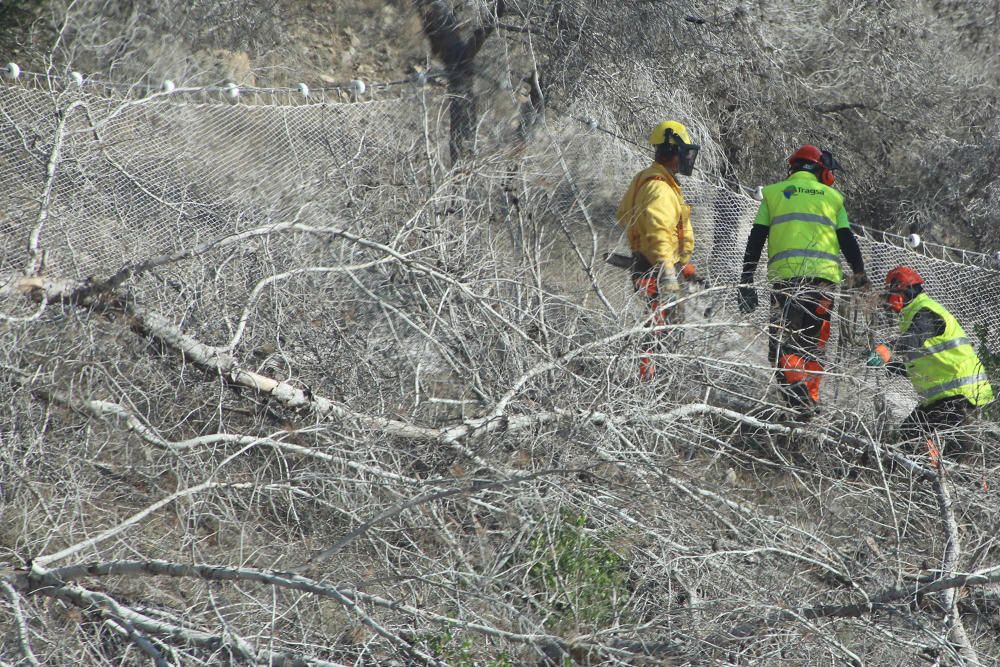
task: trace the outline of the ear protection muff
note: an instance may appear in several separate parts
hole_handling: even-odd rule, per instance
[[[898,292],[891,292],[886,295],[885,302],[885,307],[892,312],[899,313],[905,307],[905,298],[903,294]]]
[[[835,181],[835,177],[834,170],[838,170],[841,168],[838,162],[836,161],[831,152],[824,150],[821,153],[821,165],[819,176],[820,181],[825,185],[832,186]]]

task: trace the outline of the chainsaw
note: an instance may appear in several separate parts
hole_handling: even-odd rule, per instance
[[[619,253],[607,253],[605,256],[605,262],[610,265],[615,267],[633,271],[636,263],[633,255],[627,255]],[[686,263],[679,273],[679,277],[689,282],[700,284],[704,282],[697,274],[695,266],[690,263]]]
[[[605,256],[605,260],[609,265],[628,270],[633,270],[634,262],[633,256],[616,253],[607,253]]]

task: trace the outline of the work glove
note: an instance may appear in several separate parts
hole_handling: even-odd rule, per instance
[[[867,290],[871,288],[871,282],[864,271],[855,272],[848,281],[848,288],[854,290]]]
[[[744,314],[748,314],[754,311],[758,305],[758,299],[756,290],[753,286],[747,285],[742,285],[738,287],[738,303],[740,312]]]
[[[661,292],[675,294],[680,292],[680,286],[678,281],[677,274],[673,266],[664,264],[660,268],[658,275],[658,287]]]
[[[892,354],[890,349],[885,344],[879,344],[871,351],[866,362],[867,366],[876,368],[885,366],[890,361]]]
[[[681,289],[680,285],[677,279],[676,275],[671,274],[670,276],[661,276],[658,283],[659,291],[666,294],[673,295],[680,293]]]

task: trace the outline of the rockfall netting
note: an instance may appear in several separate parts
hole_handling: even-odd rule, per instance
[[[326,211],[365,209],[373,224],[393,225],[395,194],[432,185],[446,147],[447,123],[443,97],[430,87],[413,83],[381,87],[382,94],[301,95],[302,91],[202,89],[137,94],[69,85],[40,85],[37,80],[0,85],[0,189],[3,193],[0,222],[0,269],[12,273],[24,268],[31,237],[44,252],[45,274],[65,279],[103,277],[150,257],[184,252],[229,234],[287,221],[287,211],[319,202]],[[505,156],[507,173],[514,171],[556,211],[586,278],[565,279],[561,287],[582,297],[606,289],[615,308],[629,302],[625,277],[600,262],[605,250],[624,248],[613,222],[618,196],[632,174],[648,160],[648,152],[619,129],[587,119],[550,119],[536,124],[533,138]],[[910,248],[905,240],[858,227],[869,274],[876,285],[891,267],[907,263],[926,277],[929,292],[949,308],[970,331],[995,350],[1000,344],[1000,311],[990,306],[1000,300],[995,258],[924,243]],[[719,287],[737,282],[745,240],[758,204],[752,192],[701,171],[681,183],[692,207],[697,240],[695,260],[707,285]],[[837,330],[862,349],[891,334],[892,323],[880,321],[855,298],[842,300]],[[723,304],[734,305],[734,289],[716,291],[708,317]],[[856,362],[864,350],[853,349],[841,355]],[[754,314],[756,324],[763,323],[766,307]],[[605,118],[598,108],[590,118]]]
[[[121,662],[140,648],[158,662],[342,664],[523,664],[774,661],[829,665],[832,653],[875,664],[912,664],[927,655],[947,657],[938,610],[911,602],[918,583],[986,567],[995,521],[996,441],[988,422],[969,429],[989,467],[964,462],[948,469],[955,505],[923,481],[933,470],[895,455],[896,471],[861,454],[892,446],[893,425],[914,400],[912,388],[863,365],[868,345],[893,327],[875,320],[872,298],[841,296],[820,417],[805,425],[782,421],[766,356],[765,307],[745,318],[733,306],[735,275],[756,203],[752,194],[713,178],[720,158],[707,130],[677,111],[705,144],[702,172],[682,183],[694,208],[702,284],[691,284],[684,328],[666,331],[656,352],[656,382],[638,382],[637,359],[649,350],[644,308],[633,296],[624,272],[603,262],[604,252],[625,249],[613,215],[624,184],[649,160],[639,128],[620,126],[595,102],[579,119],[522,115],[499,123],[502,110],[485,106],[475,155],[449,168],[446,100],[434,85],[404,84],[370,95],[219,89],[152,92],[36,79],[0,86],[1,267],[0,377],[9,397],[0,417],[3,545],[3,661],[46,664]],[[864,241],[873,276],[905,259],[927,273],[933,289],[970,326],[991,319],[948,292],[956,276],[969,277],[982,304],[992,297],[989,257],[920,255],[888,239]],[[995,656],[995,592],[969,590],[969,626],[984,655]],[[948,559],[952,527],[960,511],[965,558]]]

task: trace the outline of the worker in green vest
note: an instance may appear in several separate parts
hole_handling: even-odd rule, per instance
[[[860,249],[849,223],[842,194],[833,187],[839,165],[829,152],[808,144],[802,146],[788,158],[788,179],[763,187],[763,196],[746,245],[738,295],[739,309],[746,315],[758,306],[754,275],[765,241],[768,247],[767,277],[772,286],[770,299],[769,360],[779,371],[779,385],[786,403],[806,419],[817,412],[820,382],[823,371],[822,358],[829,336],[835,289],[842,279],[840,255],[844,255],[853,271],[849,286],[862,289],[869,286]]]
[[[890,344],[878,345],[868,358],[868,366],[887,367],[890,371],[907,375],[919,397],[919,404],[900,426],[900,434],[903,439],[929,438],[938,430],[961,426],[979,409],[994,400],[994,394],[983,366],[970,340],[957,320],[948,310],[923,291],[924,279],[910,267],[898,266],[887,273],[884,296],[887,309],[900,315],[900,336]],[[934,444],[930,442],[931,455],[935,457]]]

